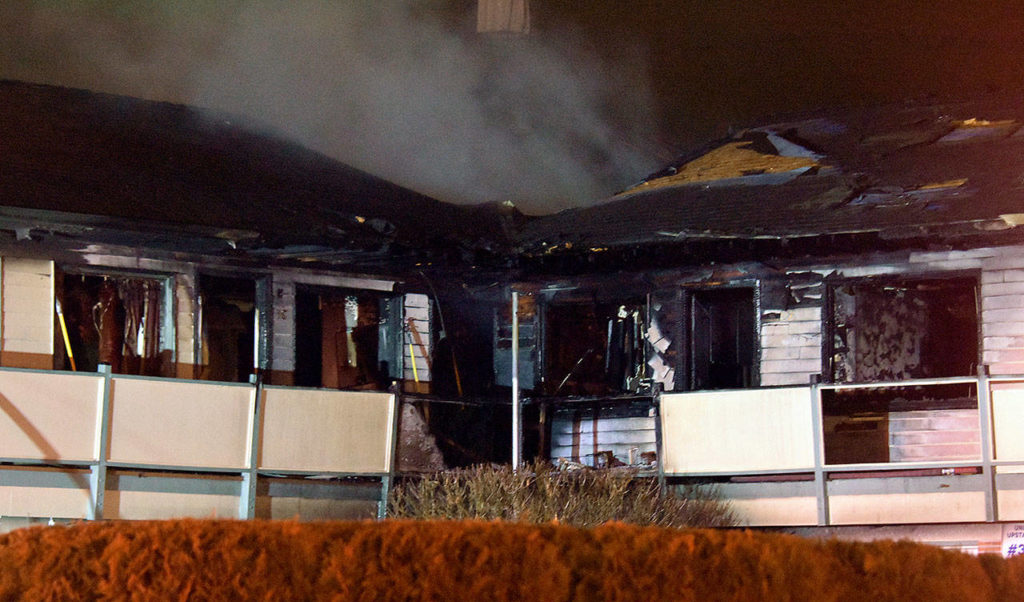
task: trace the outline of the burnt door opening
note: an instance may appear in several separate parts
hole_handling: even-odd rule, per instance
[[[201,274],[199,278],[199,297],[201,316],[201,349],[202,355],[200,379],[228,382],[247,382],[258,366],[257,349],[257,324],[256,281],[249,279],[224,277]]]
[[[690,330],[689,335],[690,390],[744,388],[754,385],[756,345],[754,291],[750,288],[730,288],[728,289],[702,290],[691,292],[689,296]]]
[[[296,292],[296,326],[295,385],[341,389],[384,390],[397,365],[398,348],[394,339],[392,324],[399,324],[400,318],[392,315],[399,304],[393,300],[369,293],[358,293],[325,288],[299,287]]]

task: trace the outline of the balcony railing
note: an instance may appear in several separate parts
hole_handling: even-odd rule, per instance
[[[740,516],[750,525],[820,525],[1024,521],[1024,417],[1024,377],[975,377],[686,393],[660,396],[661,468],[670,481],[715,482]]]
[[[173,516],[212,516],[247,518],[258,516],[303,514],[301,505],[317,502],[303,499],[316,483],[352,479],[360,501],[375,503],[382,514],[393,463],[396,434],[396,399],[389,393],[353,392],[113,375],[108,372],[86,373],[0,369],[0,516],[77,518],[161,518]],[[314,483],[302,483],[301,478],[315,477]],[[378,492],[367,496],[368,487]]]

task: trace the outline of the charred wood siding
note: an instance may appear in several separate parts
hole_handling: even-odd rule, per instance
[[[4,257],[2,261],[2,310],[3,316],[2,357],[4,366],[43,369],[53,369],[54,337],[54,264],[51,260]]]
[[[194,272],[176,274],[174,280],[175,291],[174,328],[176,359],[176,375],[180,378],[193,378],[196,363],[196,338],[195,334],[196,324],[195,318],[196,278]]]
[[[624,464],[638,465],[642,454],[651,454],[657,451],[654,417],[633,412],[626,413],[596,410],[592,409],[563,410],[556,413],[551,425],[551,459],[556,460],[561,458],[591,466],[602,466],[612,457]]]
[[[295,283],[290,281],[283,281],[279,278],[275,278],[272,283],[272,320],[271,365],[272,383],[277,384],[292,384],[294,380],[294,374],[296,366],[296,324],[295,320],[296,288]]]
[[[982,360],[993,374],[1024,374],[1024,249],[1016,247],[997,256],[986,258],[980,286],[982,330]]]
[[[403,341],[404,345],[403,362],[403,377],[407,385],[411,384],[417,392],[427,392],[431,378],[431,352],[432,348],[431,329],[432,311],[429,297],[424,294],[406,294],[404,300]]]
[[[788,310],[776,311],[767,310],[762,312],[761,341],[761,382],[762,386],[804,384],[808,383],[811,376],[821,373],[822,325],[822,314],[821,307],[805,307]]]

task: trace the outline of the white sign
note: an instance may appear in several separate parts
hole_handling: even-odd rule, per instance
[[[1010,523],[1003,525],[1002,548],[1002,555],[1006,558],[1013,556],[1024,555],[1024,523]]]

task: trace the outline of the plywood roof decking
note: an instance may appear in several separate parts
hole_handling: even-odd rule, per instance
[[[1018,133],[1024,117],[1024,103],[1006,98],[958,105],[881,107],[856,111],[824,112],[758,128],[754,131],[788,140],[799,147],[814,148],[808,156],[784,157],[751,149],[750,131],[690,158],[597,206],[571,210],[528,223],[519,236],[522,247],[529,255],[565,248],[568,241],[577,249],[705,240],[807,238],[866,232],[888,239],[941,234],[947,240],[1016,228],[1014,215],[1024,213],[1024,136]],[[796,166],[788,178],[769,178],[773,165],[780,170]]]
[[[657,188],[753,177],[765,174],[781,174],[790,173],[794,177],[811,168],[821,166],[817,159],[809,153],[793,156],[784,155],[774,148],[767,150],[759,149],[753,140],[740,140],[726,143],[682,165],[671,174],[647,180],[628,190],[626,194]],[[762,145],[770,145],[771,141],[763,140]]]

